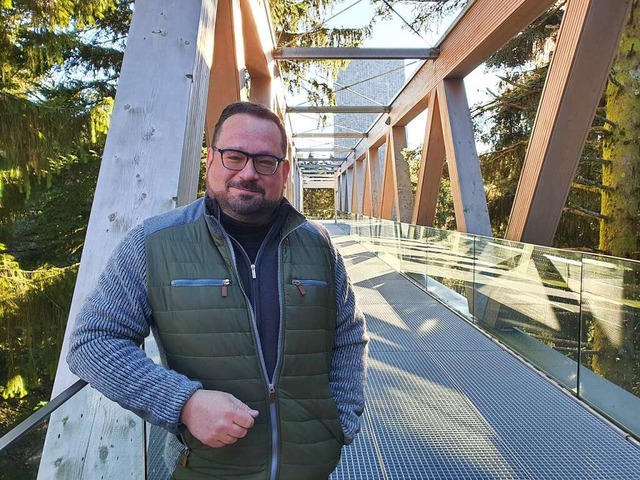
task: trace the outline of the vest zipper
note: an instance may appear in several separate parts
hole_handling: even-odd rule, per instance
[[[280,360],[280,338],[279,340],[276,364],[272,381],[273,382],[269,382],[269,374],[267,370],[257,326],[256,316],[252,305],[243,287],[242,281],[239,281],[239,287],[244,297],[250,313],[253,335],[256,343],[257,353],[261,366],[264,381],[267,386],[268,399],[269,403],[269,413],[271,425],[271,467],[269,476],[270,480],[276,480],[279,468],[278,449],[278,442],[279,432],[277,420],[277,411],[276,392],[275,388],[277,371]],[[241,279],[238,269],[236,256],[233,247],[231,238],[227,235],[225,239],[231,256],[232,262],[231,268],[235,270],[237,278]],[[255,264],[251,263],[252,278],[257,279]],[[282,302],[280,302],[280,319],[282,319]],[[282,334],[282,325],[280,325],[279,338]],[[240,246],[241,250],[245,250]]]
[[[272,443],[271,462],[270,480],[276,480],[279,466],[278,457],[278,439],[277,416],[276,391],[272,383],[268,385],[269,393],[269,411],[272,428],[271,433],[272,437],[271,439]]]

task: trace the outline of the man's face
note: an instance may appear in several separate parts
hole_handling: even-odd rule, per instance
[[[208,195],[216,199],[223,212],[238,221],[259,225],[267,223],[277,207],[283,195],[290,167],[288,161],[281,162],[273,175],[263,175],[256,172],[251,159],[241,171],[228,170],[222,163],[220,153],[209,148],[207,153],[206,168],[206,187]],[[271,121],[244,114],[230,116],[224,123],[215,146],[220,149],[234,149],[253,154],[265,154],[281,157],[285,156],[281,148],[281,134],[276,124]]]

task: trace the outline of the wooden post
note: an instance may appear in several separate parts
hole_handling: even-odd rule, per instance
[[[68,349],[69,335],[75,323],[75,318],[86,296],[94,286],[113,249],[127,231],[147,217],[167,211],[194,199],[197,190],[208,83],[213,49],[213,38],[217,1],[185,0],[178,2],[163,0],[138,0],[131,25],[109,132],[105,148],[68,324],[52,396],[56,396],[77,379],[69,370],[65,360]],[[52,415],[40,465],[38,479],[79,478],[145,478],[143,421],[87,387]]]
[[[375,217],[380,217],[380,212],[379,208],[381,192],[381,172],[379,158],[379,151],[378,147],[372,147],[366,150],[368,174],[370,189],[371,215]]]
[[[437,89],[430,94],[425,135],[421,155],[420,168],[413,212],[412,223],[418,225],[433,226],[437,205],[439,191],[445,157],[445,149],[440,110],[438,104]]]
[[[207,144],[211,145],[213,129],[223,109],[229,104],[236,101],[248,99],[246,95],[244,72],[244,46],[241,33],[242,21],[240,13],[239,0],[218,0],[218,6],[216,20],[214,50],[208,93],[205,129]]]
[[[444,138],[457,226],[458,231],[487,236],[492,236],[491,228],[477,152],[476,150],[471,119],[463,81],[462,79],[445,79],[438,87],[438,97]]]
[[[413,203],[408,163],[403,158],[401,153],[402,149],[406,148],[406,131],[404,126],[397,126],[391,128],[387,136],[387,142],[385,156],[385,165],[383,174],[382,193],[380,203],[380,218],[392,219],[395,206],[396,217],[396,221],[408,223],[411,219],[411,208]]]

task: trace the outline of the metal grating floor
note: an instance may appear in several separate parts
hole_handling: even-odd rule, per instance
[[[331,476],[331,480],[380,479],[423,479],[444,480],[481,479],[640,480],[640,449],[614,428],[424,292],[343,233],[341,226],[326,222],[328,228],[344,259],[360,305],[366,316],[371,337],[366,409],[363,418],[363,429],[352,445],[344,449],[340,466]]]

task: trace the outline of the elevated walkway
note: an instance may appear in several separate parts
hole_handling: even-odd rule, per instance
[[[366,316],[371,337],[366,410],[364,414],[363,430],[352,445],[344,450],[341,464],[331,478],[335,480],[446,479],[575,479],[612,480],[639,479],[640,449],[619,430],[466,321],[419,288],[346,234],[342,225],[326,222],[327,226],[343,256],[361,308]]]

